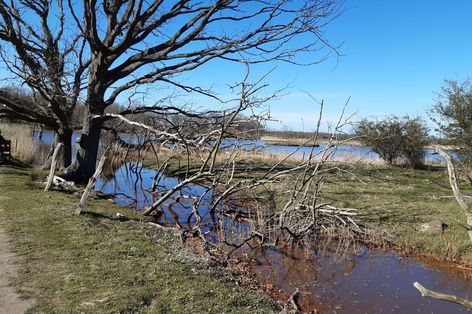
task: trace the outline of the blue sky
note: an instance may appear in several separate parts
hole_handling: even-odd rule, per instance
[[[319,105],[306,95],[306,91],[320,101],[325,100],[324,131],[327,123],[335,121],[349,96],[348,113],[356,112],[355,120],[365,117],[381,117],[387,114],[421,116],[427,118],[426,110],[431,107],[434,98],[446,79],[463,79],[472,74],[472,17],[472,0],[345,0],[342,14],[325,28],[325,35],[332,45],[339,46],[339,53],[343,55],[338,58],[333,54],[323,63],[307,67],[300,67],[287,64],[277,64],[277,69],[265,80],[269,85],[268,91],[277,89],[290,82],[290,88],[285,91],[287,95],[270,103],[270,114],[281,122],[268,124],[272,128],[312,131],[318,118]],[[226,98],[230,97],[227,85],[242,79],[245,69],[243,65],[219,61],[214,61],[198,69],[181,75],[180,80],[198,86],[212,86]],[[184,101],[190,101],[200,108],[214,107],[210,99],[190,94]],[[256,79],[276,64],[263,64],[251,70],[252,77]],[[149,102],[163,93],[158,89],[148,94]],[[315,60],[321,55],[314,55],[309,60]],[[301,57],[300,61],[308,60]]]
[[[466,0],[440,1],[409,0],[399,1],[367,0],[347,0],[344,13],[328,27],[327,36],[333,43],[343,42],[340,51],[344,56],[337,61],[333,58],[322,64],[306,69],[291,69],[298,77],[296,84],[298,88],[309,91],[326,102],[327,119],[333,119],[348,96],[352,96],[348,107],[350,111],[357,111],[357,118],[390,114],[401,115],[405,114],[426,116],[425,111],[431,106],[435,93],[439,91],[445,79],[462,79],[472,74],[472,38],[471,34],[472,28],[472,1]],[[297,100],[296,105],[290,106],[291,100],[282,100],[272,106],[274,113],[291,113],[291,120],[285,119],[284,123],[295,129],[299,129],[300,125],[297,121],[297,112],[302,116],[309,112],[315,113],[309,100],[300,96]]]
[[[341,45],[339,52],[343,55],[339,59],[333,56],[321,64],[308,67],[298,67],[284,64],[280,65],[267,81],[275,88],[287,82],[292,82],[289,95],[271,103],[271,114],[282,121],[269,126],[276,129],[312,130],[316,121],[319,106],[304,94],[305,90],[320,100],[325,100],[325,122],[334,121],[347,99],[351,97],[348,107],[349,112],[357,112],[356,118],[383,116],[388,114],[401,115],[419,115],[427,118],[426,111],[431,105],[435,96],[443,84],[445,79],[463,79],[472,74],[472,19],[470,15],[472,11],[472,1],[466,0],[438,1],[412,0],[393,1],[373,0],[346,0],[343,14],[331,23],[326,30],[326,36],[333,45]],[[209,66],[195,73],[216,84],[228,77],[236,79],[243,69],[235,65],[227,65],[223,68],[219,65]]]

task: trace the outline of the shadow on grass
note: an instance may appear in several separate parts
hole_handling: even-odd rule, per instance
[[[29,169],[33,168],[29,165],[17,159],[13,158],[10,158],[2,162],[0,162],[0,165],[4,166],[8,166],[12,168],[21,169]]]
[[[142,219],[134,217],[125,216],[121,218],[116,218],[111,215],[104,214],[90,211],[82,211],[81,214],[83,216],[88,217],[95,221],[107,221],[120,222],[131,221],[138,222],[142,221]]]
[[[25,176],[29,176],[30,175],[30,171],[29,171],[32,167],[18,160],[14,159],[11,158],[2,163],[0,163],[0,174],[11,175]]]

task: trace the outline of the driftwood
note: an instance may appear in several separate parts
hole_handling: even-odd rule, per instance
[[[300,292],[298,288],[291,294],[291,295],[288,301],[289,304],[293,307],[294,313],[301,313],[302,311],[302,309],[300,305],[299,306]]]
[[[82,190],[74,185],[76,184],[72,181],[68,181],[64,179],[61,177],[55,175],[53,178],[52,184],[57,187],[63,190],[71,191],[72,192],[77,192]]]
[[[446,162],[449,180],[452,191],[456,200],[459,205],[463,210],[465,212],[468,232],[471,243],[472,241],[472,211],[471,206],[467,203],[466,198],[462,193],[459,188],[458,183],[456,172],[454,167],[452,157],[446,152],[438,146],[433,146],[434,150],[442,157],[444,158]]]
[[[50,188],[52,183],[55,176],[56,166],[59,153],[63,145],[63,143],[58,143],[55,148],[54,151],[52,158],[50,172],[48,177],[46,186],[44,191],[48,191]]]
[[[107,159],[107,151],[105,151],[102,156],[99,162],[99,164],[95,172],[91,178],[90,178],[86,187],[83,193],[80,201],[78,205],[75,213],[76,215],[80,215],[85,206],[86,201],[93,187],[100,176],[102,172],[105,162]]]
[[[441,300],[443,300],[459,304],[472,309],[472,301],[467,300],[461,298],[454,295],[445,294],[432,291],[427,289],[417,282],[416,281],[413,285],[413,286],[420,291],[423,297],[429,297]]]

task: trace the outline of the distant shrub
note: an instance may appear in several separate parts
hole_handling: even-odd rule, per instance
[[[445,144],[452,145],[455,150],[457,155],[465,162],[472,163],[472,81],[468,79],[462,81],[450,80],[446,80],[445,84],[437,95],[433,105],[429,112],[431,118],[437,125],[437,129],[444,137]]]
[[[382,120],[371,120],[365,119],[359,122],[356,127],[355,132],[364,145],[368,146],[390,165],[402,158],[405,161],[407,166],[416,168],[422,165],[424,161],[424,149],[428,142],[428,129],[423,120],[419,118],[401,117],[389,116]]]

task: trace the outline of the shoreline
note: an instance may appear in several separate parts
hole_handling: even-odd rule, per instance
[[[279,301],[283,303],[287,297],[287,293],[281,295],[280,290],[277,290],[277,286],[257,281],[256,283],[254,280],[254,273],[250,274],[243,274],[244,267],[240,267],[240,265],[245,265],[239,262],[235,264],[237,276],[241,276],[242,280],[246,280],[243,276],[247,276],[248,283],[239,283],[246,287],[253,288],[260,291],[264,291],[265,293],[269,293],[273,298],[277,298]],[[414,243],[410,243],[412,246],[407,246],[395,245],[394,251],[400,255],[410,256],[415,257],[415,256],[424,257],[434,257],[433,253],[421,250]],[[446,261],[457,266],[462,265],[466,266],[466,269],[470,269],[467,266],[472,264],[470,259],[466,262],[464,259],[461,264],[461,259],[451,259],[451,256],[446,254],[436,254],[435,257],[441,257],[444,259],[439,259],[439,261]],[[404,172],[413,173],[412,170],[407,170],[398,168],[390,167],[381,167],[389,171],[400,171]],[[104,209],[99,209],[94,206],[92,211],[102,213]],[[82,220],[88,220],[88,216],[81,216]],[[129,211],[126,209],[121,207],[120,211]],[[442,236],[441,238],[437,237],[437,241],[442,241]],[[103,206],[106,202],[98,202]],[[363,167],[360,171],[367,171]],[[316,309],[320,309],[320,307],[315,306]],[[120,224],[118,227],[119,228],[123,227]],[[41,194],[45,196],[50,194]],[[391,249],[388,246],[387,251]],[[106,205],[104,206],[110,207],[110,205]],[[113,208],[118,206],[115,204]],[[407,241],[402,244],[409,243]],[[271,289],[275,289],[272,293]],[[369,244],[369,251],[371,247]],[[451,227],[456,228],[454,225]],[[377,244],[373,244],[374,247]],[[234,265],[229,268],[231,269]],[[175,233],[175,229],[173,232]]]
[[[267,136],[261,136],[260,140],[265,142],[270,145],[279,146],[296,146],[309,147],[313,147],[313,140],[309,139],[299,138],[291,138],[287,139],[283,138]],[[346,139],[337,141],[343,146],[364,147],[361,142],[355,139]],[[318,138],[316,141],[316,147],[320,145],[325,145],[329,142],[329,138]],[[333,143],[337,143],[334,140]]]
[[[244,312],[265,313],[282,310],[281,303],[272,299],[261,290],[251,290],[241,287],[236,276],[226,269],[216,265],[204,257],[191,253],[187,245],[182,245],[175,230],[163,230],[149,224],[149,219],[134,211],[101,199],[90,199],[83,214],[76,217],[74,210],[80,196],[54,191],[45,193],[30,182],[32,170],[7,165],[0,167],[0,188],[5,191],[6,201],[1,203],[11,209],[2,216],[8,227],[10,237],[16,244],[19,260],[18,276],[13,285],[20,290],[22,297],[31,296],[37,301],[30,310],[34,312],[60,312],[65,311],[102,313],[107,312],[224,312],[235,313]],[[119,220],[114,217],[117,211],[125,216],[126,220]],[[45,173],[35,172],[35,179],[41,178]]]

